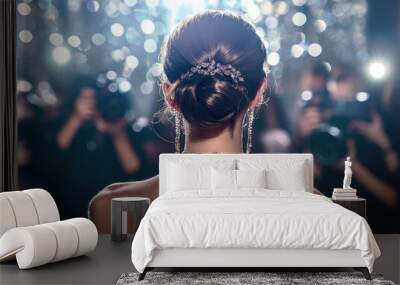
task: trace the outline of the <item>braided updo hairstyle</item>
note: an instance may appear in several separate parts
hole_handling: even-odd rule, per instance
[[[161,59],[163,66],[165,78],[171,85],[169,92],[174,105],[188,123],[192,126],[203,128],[221,127],[228,125],[248,108],[250,103],[256,96],[258,89],[265,78],[264,66],[266,58],[265,46],[252,25],[240,17],[230,13],[219,11],[208,11],[196,15],[181,23],[166,40],[161,52]],[[196,73],[189,77],[182,78],[183,75],[202,63],[212,61],[224,65],[230,65],[241,74],[242,80],[238,84],[229,76],[218,73],[212,75]]]

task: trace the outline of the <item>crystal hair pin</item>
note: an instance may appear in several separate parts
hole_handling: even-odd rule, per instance
[[[183,80],[187,79],[191,77],[195,74],[198,74],[206,76],[213,76],[216,74],[229,77],[233,80],[236,85],[244,81],[244,79],[240,71],[239,71],[230,64],[225,65],[225,64],[216,63],[213,59],[212,61],[200,63],[195,66],[191,67],[189,71],[181,75],[180,79]]]

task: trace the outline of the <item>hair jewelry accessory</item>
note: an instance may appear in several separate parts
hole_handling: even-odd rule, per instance
[[[236,69],[230,64],[225,65],[223,64],[217,63],[213,60],[209,62],[204,62],[200,63],[195,66],[191,67],[189,71],[181,75],[180,79],[183,80],[187,79],[191,77],[196,73],[202,75],[209,76],[213,76],[216,74],[229,77],[238,85],[239,83],[245,81],[240,71]]]

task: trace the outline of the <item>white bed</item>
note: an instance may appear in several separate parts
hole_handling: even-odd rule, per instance
[[[332,202],[328,198],[313,194],[312,156],[308,154],[201,154],[162,154],[160,158],[160,197],[153,202],[141,223],[132,244],[132,261],[137,270],[142,273],[141,279],[149,268],[160,267],[314,267],[348,267],[361,268],[367,279],[372,271],[374,260],[381,254],[367,222],[360,216]],[[267,184],[264,188],[239,188],[235,183],[235,188],[215,188],[215,182],[211,188],[205,184],[210,178],[209,167],[222,170],[221,174],[237,169],[250,178],[247,182],[252,187],[260,169],[265,169]],[[194,176],[189,173],[198,169]],[[239,173],[235,181],[239,184]],[[225,184],[223,178],[219,183]],[[184,168],[176,168],[177,164]],[[188,190],[188,182],[192,185]]]

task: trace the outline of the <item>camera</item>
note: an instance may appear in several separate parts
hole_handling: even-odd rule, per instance
[[[128,98],[125,93],[118,92],[107,92],[103,90],[98,93],[96,103],[97,107],[100,112],[103,119],[108,122],[116,122],[124,118],[128,110],[129,106]]]
[[[331,109],[328,121],[312,132],[308,139],[308,144],[316,160],[323,165],[331,166],[336,164],[336,162],[346,156],[348,151],[346,143],[347,139],[354,137],[354,133],[350,126],[351,122],[356,120],[369,121],[371,120],[371,105],[370,100],[360,101],[355,100],[353,101],[340,101],[332,103]]]
[[[332,102],[330,98],[329,92],[325,89],[320,89],[322,90],[311,91],[307,90],[303,91],[302,96],[303,99],[301,108],[304,110],[307,108],[311,107],[315,107],[322,111],[329,109],[332,107]]]

